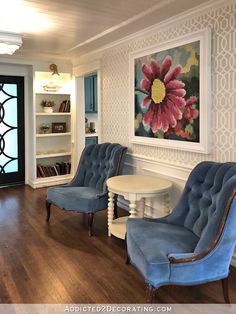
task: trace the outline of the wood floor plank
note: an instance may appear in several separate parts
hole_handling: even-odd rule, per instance
[[[96,213],[94,221],[94,237],[88,237],[87,219],[86,215],[63,211],[52,205],[50,223],[45,223],[46,211],[45,206],[46,188],[34,190],[27,186],[19,186],[0,190],[0,303],[128,303],[145,303],[145,286],[143,278],[133,266],[125,264],[126,256],[125,242],[114,237],[108,238],[107,233],[107,211]],[[223,303],[223,298],[220,281],[192,287],[167,286],[159,289],[155,301],[162,303]],[[231,302],[236,304],[236,270],[232,268],[229,281]]]

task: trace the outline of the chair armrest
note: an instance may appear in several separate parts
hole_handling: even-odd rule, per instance
[[[68,184],[64,184],[56,186],[58,188],[63,188],[73,186],[69,184],[71,183],[66,183]]]
[[[168,255],[168,260],[169,258],[170,263],[176,263],[191,262],[195,260],[197,255],[199,254],[196,253],[172,253]]]
[[[196,253],[192,253],[192,256],[181,257],[176,256],[179,254],[169,254],[173,256],[168,256],[170,263],[184,263],[197,261],[202,259],[208,255],[212,251],[215,249],[219,241],[222,234],[231,205],[232,202],[236,194],[236,188],[234,188],[230,193],[230,195],[228,199],[225,207],[223,213],[217,233],[215,237],[211,242],[202,252]]]
[[[62,186],[70,187],[77,186],[79,185],[72,181],[68,183]]]
[[[145,217],[144,218],[153,222],[157,222],[158,224],[158,222],[163,223],[169,223],[168,220],[168,218],[171,214],[172,213],[168,214],[165,216],[157,218]]]
[[[98,198],[101,198],[109,194],[107,193],[109,192],[103,192],[96,195]]]

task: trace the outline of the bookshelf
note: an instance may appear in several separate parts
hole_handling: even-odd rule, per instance
[[[32,127],[32,148],[31,155],[33,160],[30,171],[30,177],[29,184],[34,188],[62,184],[69,182],[73,176],[73,171],[74,167],[73,162],[73,109],[71,89],[71,77],[69,73],[61,73],[56,82],[52,82],[51,72],[36,72],[34,74],[34,99]],[[41,103],[53,103],[53,112],[46,112]],[[51,91],[45,90],[45,85],[56,86],[55,90]]]

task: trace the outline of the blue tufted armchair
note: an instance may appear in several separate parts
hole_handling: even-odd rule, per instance
[[[158,287],[165,285],[194,285],[222,279],[223,294],[225,302],[229,304],[228,287],[228,278],[230,262],[233,254],[236,242],[236,163],[202,162],[194,168],[190,175],[178,204],[168,216],[157,219],[129,219],[127,225],[127,241],[128,259],[144,276],[148,289],[147,301],[152,302],[155,291]]]
[[[49,188],[47,191],[46,207],[47,211],[47,216],[46,221],[48,222],[50,218],[50,212],[51,204],[53,204],[60,208],[67,210],[80,212],[88,214],[89,236],[92,236],[92,228],[94,213],[107,208],[108,197],[106,181],[109,178],[120,174],[122,170],[124,162],[124,159],[127,149],[119,144],[104,143],[102,144],[92,144],[85,147],[81,157],[77,171],[73,179],[69,184],[61,186]]]

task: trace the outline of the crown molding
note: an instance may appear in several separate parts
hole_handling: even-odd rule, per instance
[[[138,20],[157,10],[167,5],[172,3],[175,0],[163,0],[146,10],[112,27],[96,35],[73,47],[66,52],[70,52],[80,47],[82,47],[89,43],[90,43],[100,38],[117,30],[123,27],[128,25],[133,22]]]
[[[101,47],[90,52],[82,54],[78,57],[71,57],[72,64],[76,64],[76,60],[78,62],[80,58],[86,57],[103,52],[107,50],[126,43],[131,41],[135,39],[138,39],[142,37],[150,36],[158,31],[162,30],[168,27],[173,26],[173,24],[180,23],[187,19],[196,17],[203,13],[204,13],[211,9],[215,9],[227,4],[231,4],[235,3],[235,0],[210,0],[203,4],[199,5],[184,12],[178,14],[163,21],[156,24],[150,26],[142,30],[129,35]]]

